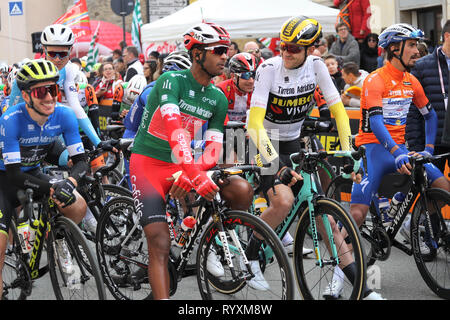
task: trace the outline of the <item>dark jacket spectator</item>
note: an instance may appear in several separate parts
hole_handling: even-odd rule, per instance
[[[360,55],[360,68],[370,73],[377,69],[377,65],[378,51],[379,53],[378,46],[378,34],[370,33],[364,40],[361,46]]]
[[[348,7],[349,20],[351,28],[351,32],[355,39],[362,42],[365,37],[371,32],[369,25],[369,20],[371,15],[370,6],[370,0],[334,0],[334,5],[342,10],[345,5],[351,1],[350,5]]]
[[[124,81],[127,82],[135,75],[138,74],[142,75],[144,74],[143,70],[143,66],[139,59],[139,54],[136,47],[130,46],[124,49],[123,53],[123,57],[124,61],[127,65],[127,69],[125,75]]]
[[[359,44],[355,39],[349,32],[348,28],[345,23],[341,23],[336,26],[336,30],[338,34],[338,38],[332,45],[329,51],[329,53],[337,57],[337,58],[341,58],[343,63],[350,62],[355,62],[359,68],[360,62],[360,55]]]
[[[442,145],[441,138],[443,133],[444,121],[446,112],[444,98],[442,91],[441,81],[438,64],[440,65],[444,92],[448,93],[449,77],[449,71],[445,55],[439,47],[433,53],[419,59],[416,63],[411,73],[418,78],[424,89],[425,93],[437,115],[438,119],[438,125],[435,146],[435,154],[438,154],[439,149]],[[425,127],[423,118],[416,106],[412,104],[408,113],[405,137],[410,151],[423,151],[425,147]]]

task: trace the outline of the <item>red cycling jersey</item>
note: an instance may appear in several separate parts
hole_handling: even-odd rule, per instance
[[[222,90],[226,97],[228,101],[228,110],[227,114],[230,121],[239,121],[246,122],[246,115],[247,111],[250,107],[252,93],[242,93],[236,86],[233,81],[233,79],[229,79],[218,84],[217,86]]]

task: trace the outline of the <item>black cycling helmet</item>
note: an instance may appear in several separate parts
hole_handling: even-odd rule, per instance
[[[17,84],[20,90],[28,90],[32,86],[38,83],[42,82],[53,81],[56,83],[59,79],[59,71],[52,62],[44,59],[38,59],[36,60],[32,60],[24,64],[17,73],[16,78]]]

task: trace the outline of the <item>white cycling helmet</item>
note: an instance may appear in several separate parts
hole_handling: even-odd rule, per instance
[[[194,26],[185,32],[184,37],[184,45],[187,50],[191,50],[195,44],[204,45],[218,42],[220,44],[226,46],[230,46],[231,43],[230,36],[226,30],[222,27],[213,23],[201,23]]]
[[[181,70],[188,69],[191,67],[192,63],[190,59],[189,55],[187,51],[174,51],[169,54],[164,60],[163,65],[163,72],[170,71],[176,71]]]
[[[124,94],[124,98],[126,103],[131,105],[134,101],[142,92],[147,85],[147,81],[144,75],[136,75],[132,77],[132,78],[128,83],[127,87],[125,90]]]
[[[76,84],[88,84],[88,80],[86,76],[83,71],[79,70],[76,74],[74,78],[75,85]]]
[[[54,24],[46,27],[43,31],[41,35],[41,42],[43,46],[71,46],[74,44],[75,38],[73,33],[70,27],[60,24]]]

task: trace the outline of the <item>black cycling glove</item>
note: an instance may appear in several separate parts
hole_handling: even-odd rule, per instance
[[[118,145],[119,141],[115,139],[109,139],[111,140],[101,141],[97,146],[97,148],[100,148],[104,150],[105,151],[112,151],[114,147],[115,147]]]
[[[54,198],[61,202],[65,204],[64,207],[66,207],[74,203],[76,199],[76,198],[73,192],[76,188],[72,181],[70,179],[66,179],[57,182],[52,185],[52,187],[54,190],[53,198]]]

